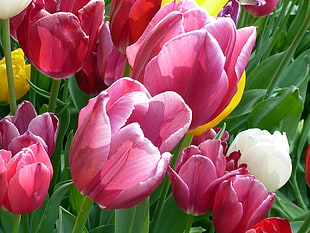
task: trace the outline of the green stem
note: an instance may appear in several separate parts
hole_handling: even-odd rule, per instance
[[[85,226],[90,210],[93,204],[93,202],[89,197],[85,196],[80,208],[80,210],[76,219],[76,221],[74,227],[72,231],[72,233],[82,233],[83,230]]]
[[[293,217],[290,212],[282,202],[282,199],[281,198],[277,196],[275,200],[278,204],[280,207],[285,213],[289,218],[289,219],[293,219]]]
[[[296,177],[297,176],[293,176],[291,180],[292,187],[294,192],[296,196],[296,200],[297,200],[299,206],[305,210],[307,210],[307,207],[303,200],[298,184]]]
[[[48,111],[51,112],[55,112],[56,108],[56,106],[59,90],[61,83],[62,80],[60,79],[53,79],[51,90],[49,102]]]
[[[31,67],[31,74],[30,81],[35,85],[37,85],[37,79],[38,73],[36,69],[32,64]],[[32,106],[36,106],[36,92],[32,89],[34,88],[30,88],[29,95],[29,99],[32,104],[34,105]]]
[[[185,228],[184,233],[190,233],[190,230],[193,223],[194,217],[194,215],[190,215],[189,213],[187,220],[187,222]]]
[[[12,233],[18,233],[19,229],[19,227],[21,219],[21,215],[15,215],[14,218]]]
[[[8,86],[10,104],[10,108],[11,114],[15,114],[17,106],[16,103],[16,97],[14,84],[14,80],[12,64],[11,52],[10,35],[10,22],[10,19],[0,20],[2,28],[2,35],[4,50],[4,54],[6,63],[6,67]]]
[[[274,89],[282,72],[285,68],[293,56],[294,53],[299,43],[308,27],[310,20],[310,15],[309,13],[306,19],[305,19],[292,43],[285,54],[278,67],[267,89],[264,99],[266,99],[270,96]]]

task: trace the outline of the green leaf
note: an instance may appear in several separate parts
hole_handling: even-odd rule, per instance
[[[206,231],[206,230],[200,227],[193,227],[190,229],[190,233],[201,233]]]
[[[269,57],[255,67],[247,77],[247,81],[245,89],[247,90],[252,89],[266,89],[271,81],[279,65],[283,58],[285,53],[281,52],[282,53],[279,53]]]
[[[12,228],[14,220],[14,215],[11,213],[7,211],[5,211],[0,208],[0,230],[1,230],[5,233],[10,233],[12,232]]]
[[[72,232],[72,230],[76,220],[76,217],[72,214],[62,207],[60,205],[59,210],[59,218],[57,222],[57,233],[65,233]]]
[[[162,212],[161,216],[159,218],[158,225],[154,226],[154,229],[151,229],[151,233],[161,233],[165,232],[174,233],[183,233],[184,230],[186,225],[187,219],[188,218],[186,213],[181,210],[177,205],[172,195],[170,195],[165,202]]]
[[[88,104],[88,100],[92,97],[88,95],[81,91],[77,84],[75,77],[71,77],[69,80],[68,88],[69,88],[70,95],[72,99],[72,101],[77,109],[79,110]]]
[[[299,90],[295,87],[291,87],[289,88],[281,89],[277,96],[270,98],[259,103],[253,110],[250,114],[248,119],[249,127],[253,128],[256,127],[263,129],[268,129],[266,130],[272,131],[280,128],[280,121],[286,117],[291,114],[301,113],[303,108],[302,101],[299,96]]]
[[[135,206],[131,208],[127,209],[119,209],[115,210],[115,232],[120,233],[148,233],[148,224],[149,220],[148,216],[149,216],[148,212],[149,208],[149,198],[147,198],[147,199]]]
[[[54,191],[46,206],[42,217],[41,218],[39,225],[36,227],[34,232],[39,233],[43,233],[52,232],[53,229],[58,215],[58,209],[62,200],[63,200],[65,196],[68,192],[73,183],[72,181],[68,181],[61,183],[59,187]]]

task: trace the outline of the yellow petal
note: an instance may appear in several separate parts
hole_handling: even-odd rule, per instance
[[[24,54],[21,48],[19,48],[11,52],[14,81],[16,99],[20,99],[22,97],[28,92],[30,88],[29,84],[26,79],[30,79],[30,65],[25,65]],[[5,59],[0,60],[0,85],[2,89],[1,92],[0,97],[0,101],[2,102],[9,103],[8,83],[7,82],[6,68]]]
[[[229,0],[196,0],[197,3],[208,12],[209,15],[216,17],[221,10],[224,6]],[[172,1],[170,0],[162,0],[162,6]]]
[[[246,78],[246,74],[245,71],[244,71],[240,80],[238,84],[238,90],[237,92],[232,99],[227,107],[215,118],[211,121],[204,125],[200,126],[193,130],[188,131],[188,134],[196,135],[200,135],[201,134],[207,130],[212,128],[219,124],[219,123],[233,111],[239,103],[242,97],[244,91]]]

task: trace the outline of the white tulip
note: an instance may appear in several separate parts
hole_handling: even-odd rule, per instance
[[[230,146],[227,152],[227,155],[234,151],[240,150],[241,154],[239,164],[246,164],[249,171],[259,180],[265,185],[268,191],[275,191],[281,187],[289,180],[292,170],[291,159],[289,153],[289,144],[285,133],[281,134],[278,130],[271,134],[268,131],[255,128],[246,130],[238,134]]]
[[[12,17],[18,14],[23,10],[30,4],[31,0],[0,0],[0,19],[7,19]]]

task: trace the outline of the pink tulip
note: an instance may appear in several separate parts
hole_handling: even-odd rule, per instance
[[[79,72],[75,76],[78,84],[81,90],[87,94],[92,95],[96,95],[100,92],[105,89],[115,81],[122,77],[126,63],[126,56],[120,53],[115,47],[112,42],[109,27],[109,23],[105,22],[100,30],[99,39],[97,46],[89,58],[87,62]]]
[[[221,18],[215,19],[211,17],[193,1],[173,1],[165,6],[157,13],[144,33],[135,44],[127,48],[128,63],[133,67],[131,77],[143,83],[153,96],[164,91],[174,91],[181,95],[193,111],[193,118],[190,130],[194,129],[211,121],[225,109],[237,91],[238,82],[245,68],[255,42],[256,34],[255,27],[242,28],[237,30],[233,21],[229,18]]]
[[[27,147],[32,144],[39,143],[43,146],[49,155],[50,157],[53,153],[55,148],[57,134],[59,125],[59,121],[57,117],[52,113],[44,113],[41,115],[37,115],[36,111],[30,102],[26,101],[23,101],[18,108],[14,116],[7,116],[0,120],[0,148],[11,151],[13,155],[20,151],[22,148]]]
[[[259,181],[244,168],[237,169],[240,174],[232,176],[221,183],[217,189],[214,202],[212,216],[212,220],[217,233],[243,233],[245,232],[264,219],[270,209],[275,198],[275,193],[268,193],[264,185]]]
[[[244,5],[245,10],[249,12],[252,16],[257,16],[255,17],[261,16],[265,16],[270,14],[276,7],[279,1],[280,0],[265,0],[267,1],[261,0],[252,0],[257,3],[252,5],[246,3],[249,1],[246,1],[242,0],[241,3],[242,4]]]
[[[191,112],[180,96],[173,92],[167,92],[151,97],[143,85],[131,79],[124,78],[117,81],[96,97],[90,100],[87,106],[82,109],[79,116],[78,127],[71,146],[70,155],[70,165],[73,180],[79,191],[87,195],[105,209],[128,208],[135,205],[145,199],[160,183],[166,171],[170,158],[170,151],[181,139],[187,131],[191,121]]]
[[[94,49],[97,40],[99,28],[104,18],[104,1],[100,0],[74,0],[70,1],[58,0],[33,0],[31,4],[21,13],[12,19],[12,34],[16,37],[26,56],[35,67],[47,76],[54,78],[68,78],[73,75],[82,68],[86,60]]]
[[[168,172],[171,182],[173,195],[179,207],[186,213],[196,215],[201,215],[206,213],[211,210],[213,204],[214,194],[214,186],[220,182],[219,178],[223,176],[225,171],[226,163],[220,140],[212,141],[213,140],[208,140],[197,146],[191,146],[184,149],[183,150],[178,159],[174,170],[169,167]]]
[[[289,221],[286,219],[284,219],[276,217],[273,217],[265,219],[257,224],[251,229],[246,232],[247,233],[292,233],[292,232]]]
[[[110,8],[110,23],[112,38],[115,45],[121,52],[125,53],[126,47],[136,42],[143,32],[153,17],[160,8],[161,4],[161,0],[112,0]]]
[[[231,0],[226,4],[220,12],[217,17],[231,17],[237,26],[239,18],[240,14],[240,2],[236,0]]]
[[[49,186],[53,173],[53,169],[49,158],[43,147],[38,143],[22,149],[22,150],[12,157],[12,152],[0,149],[0,204],[2,208],[11,212],[14,214],[24,214],[32,212],[34,210],[39,208],[43,203],[47,194]]]

